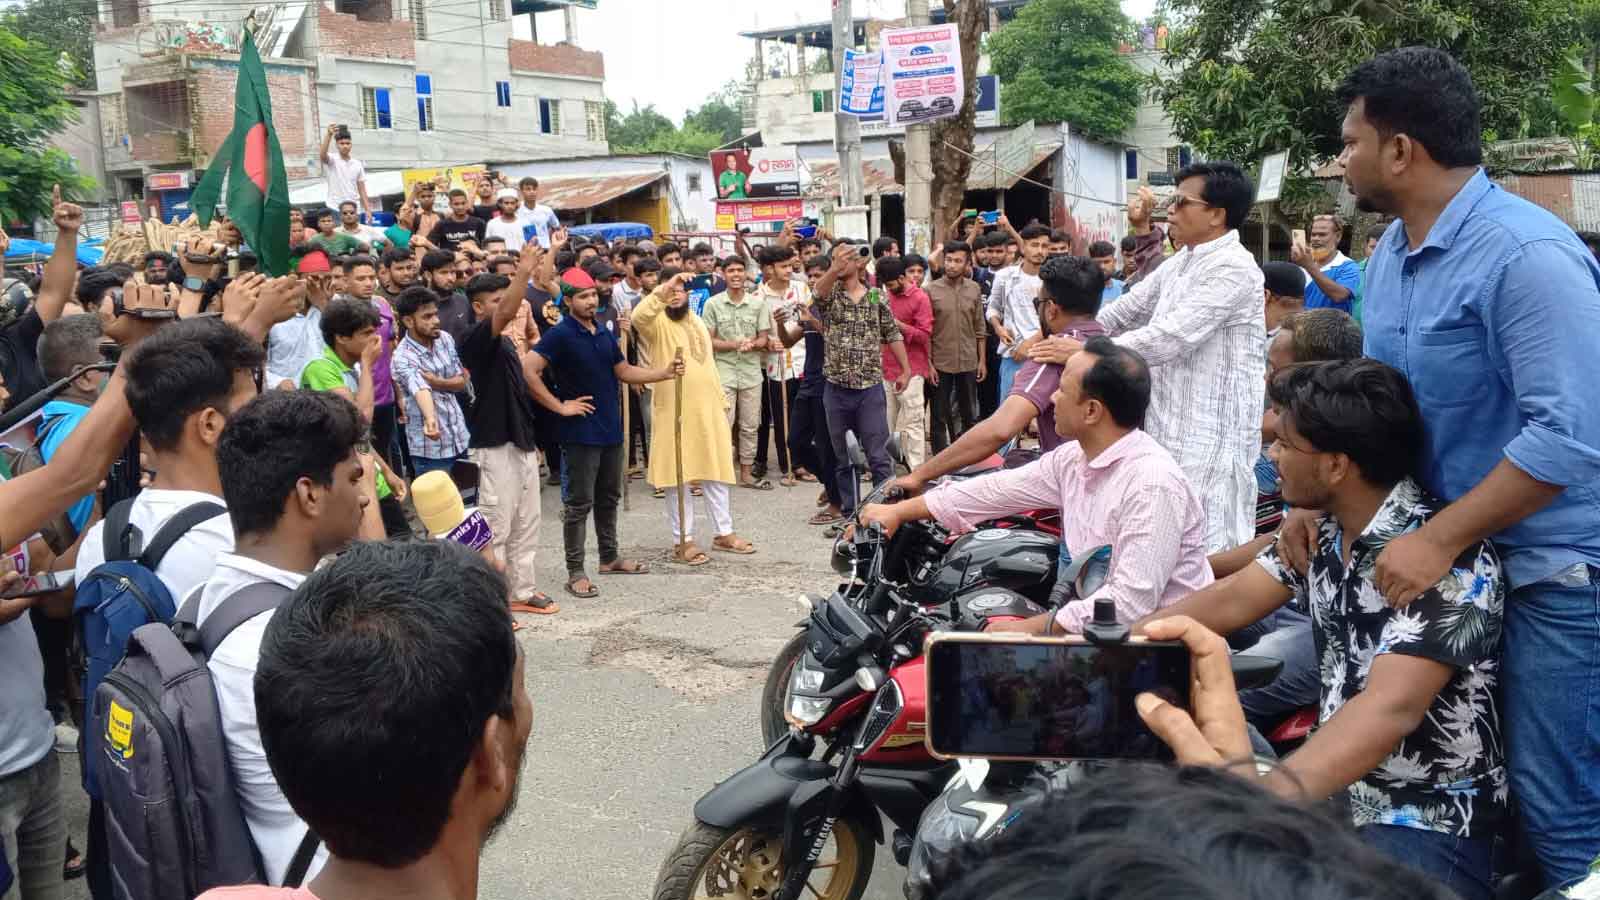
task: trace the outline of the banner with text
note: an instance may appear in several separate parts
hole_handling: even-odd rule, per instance
[[[956,115],[963,101],[963,76],[957,28],[952,24],[885,30],[881,34],[884,58],[888,119],[897,124],[916,124]]]
[[[739,201],[799,196],[800,192],[800,166],[796,149],[791,145],[777,145],[745,149],[719,150],[710,154],[713,178],[716,185],[718,200]]]
[[[838,111],[856,116],[871,115],[881,116],[884,111],[884,88],[882,82],[883,54],[881,50],[867,52],[847,48],[844,52],[844,59],[839,92]]]
[[[758,223],[781,222],[801,217],[803,213],[803,201],[799,199],[761,202],[717,202],[716,207],[716,231],[733,231],[740,227]]]
[[[449,190],[458,189],[466,191],[473,198],[476,181],[486,173],[486,166],[481,164],[440,168],[429,168],[407,169],[402,171],[402,180],[405,193],[409,196],[413,184],[422,181],[435,183],[437,194],[447,194]]]

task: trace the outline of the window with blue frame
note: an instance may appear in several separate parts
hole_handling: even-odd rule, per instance
[[[1138,178],[1138,152],[1137,148],[1129,148],[1125,150],[1125,179],[1134,180]]]
[[[393,123],[390,92],[390,88],[374,88],[368,87],[362,89],[362,119],[363,127],[370,130],[383,129],[392,129]]]
[[[430,75],[418,73],[415,77],[415,91],[417,99],[418,121],[419,131],[434,131],[434,114]]]
[[[509,81],[496,81],[496,90],[497,106],[503,108],[509,108],[511,105],[511,86]]]

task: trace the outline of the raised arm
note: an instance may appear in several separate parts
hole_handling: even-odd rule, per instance
[[[1243,304],[1252,303],[1259,309],[1260,275],[1256,275],[1253,288],[1245,287],[1237,272],[1220,272],[1201,279],[1186,290],[1184,302],[1156,317],[1152,315],[1146,325],[1126,330],[1112,327],[1123,313],[1135,314],[1144,303],[1154,308],[1154,298],[1162,281],[1159,275],[1134,287],[1132,294],[1125,294],[1100,312],[1099,320],[1109,332],[1116,335],[1118,344],[1138,352],[1152,368],[1178,360],[1189,354],[1232,318]],[[1129,300],[1129,307],[1121,305],[1125,298]]]
[[[46,266],[40,286],[35,308],[40,320],[47,324],[59,318],[72,292],[76,270],[76,249],[79,233],[84,220],[83,212],[79,205],[62,201],[60,185],[53,187],[53,221],[58,231],[52,254]]]
[[[1038,409],[1025,396],[1006,397],[995,413],[980,421],[945,449],[896,482],[897,486],[909,493],[919,492],[929,483],[952,472],[981,461],[998,451],[1000,447],[1022,432],[1038,416]]]
[[[491,318],[491,332],[498,339],[520,311],[532,273],[545,254],[540,250],[525,247],[524,251],[519,258],[517,269],[510,283],[496,303]]]
[[[329,153],[334,137],[337,128],[337,124],[330,124],[326,130],[320,151],[320,158],[324,164],[331,164],[331,159]]]

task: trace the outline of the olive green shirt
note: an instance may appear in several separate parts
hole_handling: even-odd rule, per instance
[[[727,291],[711,296],[700,313],[705,326],[717,339],[727,341],[741,341],[753,339],[762,332],[771,333],[773,327],[770,303],[757,291],[746,290],[738,303],[734,302]],[[714,355],[723,387],[740,389],[758,387],[762,384],[764,352],[717,351]]]

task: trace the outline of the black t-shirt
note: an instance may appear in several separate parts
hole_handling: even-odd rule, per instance
[[[483,219],[469,215],[465,221],[456,221],[448,217],[441,218],[426,238],[438,248],[454,252],[463,241],[471,240],[481,247],[484,241],[486,223]]]
[[[537,405],[527,385],[520,361],[509,338],[503,335],[494,336],[491,329],[492,322],[486,319],[472,326],[458,350],[462,364],[469,370],[476,400],[468,418],[470,437],[469,447],[489,448],[511,444],[524,451],[536,450],[535,418]]]
[[[821,397],[823,390],[825,378],[823,371],[825,348],[825,339],[822,333],[808,324],[803,327],[803,336],[805,356],[801,383],[796,394],[796,398]]]
[[[457,290],[442,296],[437,305],[442,329],[451,335],[458,348],[463,344],[474,322],[471,304],[464,292]]]
[[[496,205],[491,205],[475,204],[470,211],[470,215],[483,220],[486,222],[493,219],[499,214]]]
[[[11,397],[4,407],[9,409],[43,389],[46,383],[37,358],[37,342],[45,327],[36,310],[30,309],[14,322],[0,331],[0,369]]]

